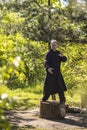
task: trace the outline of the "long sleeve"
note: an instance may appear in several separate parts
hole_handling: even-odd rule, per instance
[[[68,59],[66,58],[68,57],[64,56],[59,58],[62,60],[60,61],[64,62]]]

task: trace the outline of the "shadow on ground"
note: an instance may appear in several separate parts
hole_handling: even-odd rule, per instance
[[[24,130],[40,128],[42,129],[43,128],[45,130],[51,129],[55,130],[62,129],[60,130],[69,129],[74,129],[72,130],[79,129],[86,129],[87,127],[87,114],[73,113],[67,113],[66,117],[64,117],[66,118],[62,120],[56,119],[58,120],[51,120],[47,119],[39,118],[39,109],[35,109],[31,110],[14,110],[6,111],[6,117],[7,117],[9,121],[12,126],[12,130]]]

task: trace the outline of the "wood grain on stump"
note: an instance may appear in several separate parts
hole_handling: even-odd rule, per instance
[[[64,104],[61,104],[56,101],[49,101],[45,102],[40,102],[40,116],[41,118],[54,119],[59,119],[57,118],[62,119],[66,116],[66,108]]]

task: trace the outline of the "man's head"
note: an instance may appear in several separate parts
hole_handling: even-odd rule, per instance
[[[52,50],[55,51],[57,47],[57,40],[51,40],[50,45]]]

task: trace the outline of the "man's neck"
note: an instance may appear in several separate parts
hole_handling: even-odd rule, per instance
[[[51,49],[55,52],[57,50],[55,49]]]

